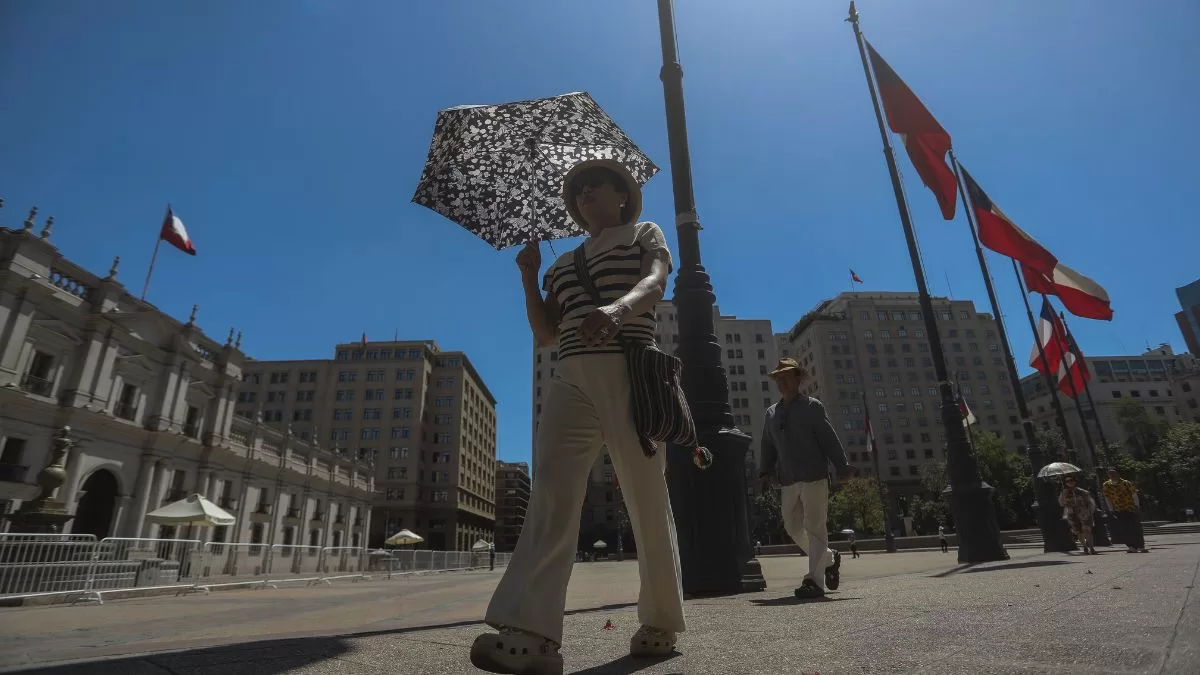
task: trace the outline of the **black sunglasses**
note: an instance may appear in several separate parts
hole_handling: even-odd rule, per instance
[[[611,170],[601,167],[596,167],[583,171],[574,178],[570,187],[570,195],[579,196],[585,188],[595,188],[607,184],[618,190],[624,190],[624,181]]]

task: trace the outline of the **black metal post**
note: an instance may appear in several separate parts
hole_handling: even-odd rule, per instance
[[[1042,363],[1048,367],[1045,353],[1037,326],[1028,299],[1028,293],[1021,275],[1017,262],[1013,259],[1012,264],[1027,314],[1035,345]],[[1041,373],[1052,398],[1052,406],[1056,414],[1056,419],[1062,433],[1068,449],[1074,448],[1074,444],[1057,392],[1057,386],[1050,373]],[[1067,460],[1066,456],[1054,459]]]
[[[663,83],[679,252],[674,301],[678,317],[680,343],[676,352],[683,364],[682,385],[696,423],[699,440],[713,453],[713,468],[699,472],[693,463],[692,448],[668,447],[668,480],[682,564],[682,586],[686,596],[727,594],[763,590],[766,586],[750,538],[745,467],[751,438],[735,426],[728,400],[728,381],[721,359],[721,348],[715,333],[714,317],[715,293],[701,260],[699,238],[700,226],[696,210],[688,144],[683,91],[683,72],[678,58],[672,1],[658,0],[658,8],[663,64],[660,76]]]
[[[1035,495],[1039,511],[1038,524],[1043,536],[1044,552],[1069,551],[1070,541],[1064,538],[1069,536],[1069,531],[1058,523],[1056,501],[1049,503],[1039,495],[1037,473],[1043,464],[1044,456],[1037,439],[1036,429],[1029,411],[1014,358],[987,261],[978,236],[978,228],[973,213],[973,204],[963,186],[960,166],[952,149],[949,154],[956,177],[959,192],[967,218],[988,297],[997,327],[1010,381],[1012,385],[1027,445],[1026,456],[1031,466]]]
[[[889,495],[889,491],[882,472],[882,465],[877,444],[874,440],[874,432],[871,428],[868,435],[869,451],[874,457],[877,480],[885,518],[884,535],[886,552],[896,552],[895,539],[893,532],[893,525],[894,519],[892,501]],[[862,399],[864,411],[864,419],[869,426],[869,410],[865,392],[865,381],[859,372],[859,381],[864,384]]]
[[[947,460],[952,502],[959,543],[958,561],[964,563],[1004,560],[1009,558],[1001,542],[992,496],[993,488],[982,480],[976,457],[967,440],[958,404],[954,399],[932,303],[919,257],[914,229],[900,179],[893,150],[873,82],[855,7],[851,1],[848,21],[852,24],[884,148],[884,153],[917,285],[919,299],[941,396],[941,412],[947,440]]]
[[[1096,452],[1089,426],[1079,399],[1081,393],[1076,386],[1074,378],[1068,371],[1066,376],[1069,384],[1075,409],[1079,418],[1089,452],[1087,471],[1091,473],[1097,504],[1101,504],[1102,494],[1102,481],[1099,466],[1096,460]],[[1097,508],[1093,529],[1093,543],[1107,547],[1110,543],[1106,524],[1106,520],[1103,509]],[[1060,311],[1059,316],[1063,324],[1067,343],[1080,368],[1086,370],[1088,366],[1076,347],[1066,324],[1065,315]]]
[[[1035,493],[1037,499],[1039,527],[1043,530],[1044,552],[1068,552],[1077,548],[1068,526],[1061,516],[1062,512],[1057,500],[1058,494],[1052,481],[1035,478],[1041,466],[1033,465]],[[1015,259],[1012,263],[1038,353],[1042,363],[1046,364],[1046,357],[1028,299],[1026,289]],[[1056,412],[1058,423],[1069,448],[1072,444],[1070,433],[1058,398],[1055,384],[1050,376],[1043,373],[1043,377],[1051,394],[1053,406]],[[1044,462],[1054,459],[1066,459],[1043,457]],[[1046,535],[1046,529],[1052,530],[1052,534]],[[1020,386],[1019,380],[1015,385]]]

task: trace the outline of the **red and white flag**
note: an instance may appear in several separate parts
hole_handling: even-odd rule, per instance
[[[971,410],[965,398],[960,395],[959,398],[959,407],[963,420],[963,425],[966,427],[977,423],[977,419]]]
[[[1108,294],[1097,282],[1058,262],[1050,274],[1043,273],[1034,268],[1022,263],[1021,268],[1023,278],[1029,291],[1059,297],[1064,307],[1078,317],[1108,321],[1114,317]]]
[[[951,137],[907,85],[871,45],[866,43],[880,97],[890,129],[900,136],[907,152],[921,180],[933,192],[945,220],[953,220],[957,196],[957,181],[953,171],[946,162],[946,155],[951,147]]]
[[[979,238],[982,244],[990,249],[1020,262],[1036,270],[1048,273],[1052,271],[1058,263],[1057,258],[1037,241],[1019,227],[996,206],[960,163],[960,168],[977,222]]]
[[[1076,398],[1085,392],[1085,388],[1091,377],[1085,361],[1074,340],[1073,336],[1068,335],[1066,339],[1068,351],[1064,357],[1059,372],[1060,379],[1058,385],[1060,391],[1072,398]]]
[[[160,231],[160,239],[169,243],[180,250],[191,255],[196,255],[196,249],[181,220],[175,216],[171,207],[169,206]]]
[[[1059,318],[1054,312],[1047,299],[1043,297],[1043,304],[1035,338],[1037,342],[1032,349],[1029,365],[1045,375],[1054,377],[1056,383],[1061,375],[1060,371],[1065,357],[1069,351],[1065,336],[1065,330]]]
[[[856,273],[853,269],[849,269],[850,274],[852,283],[857,283],[862,284],[863,282],[862,280]]]
[[[876,443],[868,412],[865,418],[865,427],[867,442],[867,453],[874,453],[876,450]]]

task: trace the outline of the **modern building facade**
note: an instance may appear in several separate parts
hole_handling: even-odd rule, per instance
[[[495,497],[496,503],[495,550],[499,552],[510,552],[515,549],[525,518],[531,491],[531,479],[528,462],[505,462],[501,461],[497,463]]]
[[[495,524],[496,401],[464,352],[443,351],[433,340],[370,342],[364,337],[360,341],[336,345],[332,359],[291,361],[248,361],[244,366],[244,381],[236,402],[236,415],[249,419],[260,413],[265,424],[279,430],[289,428],[298,439],[312,438],[350,456],[374,463],[374,482],[379,494],[375,502],[368,545],[379,546],[387,536],[405,528],[425,537],[427,547],[437,550],[468,550],[479,539],[492,540]]]
[[[1138,355],[1094,356],[1085,355],[1084,362],[1091,376],[1088,388],[1095,406],[1090,403],[1085,391],[1078,399],[1094,445],[1100,447],[1103,438],[1111,444],[1125,443],[1127,438],[1116,414],[1123,401],[1134,401],[1142,404],[1152,418],[1171,424],[1187,421],[1200,421],[1200,405],[1196,391],[1200,383],[1200,361],[1190,354],[1175,354],[1169,345],[1164,344]],[[1022,378],[1022,385],[1036,426],[1040,429],[1055,428],[1057,424],[1053,401],[1042,375],[1035,373]],[[1081,461],[1090,461],[1083,426],[1073,398],[1058,392],[1073,449],[1079,451]]]
[[[769,320],[743,319],[730,315],[723,315],[715,308],[715,332],[723,347],[722,360],[729,380],[729,399],[735,423],[752,437],[751,452],[747,460],[747,474],[753,476],[759,461],[759,438],[766,409],[777,395],[767,374],[778,360],[776,339]],[[609,543],[621,520],[620,508],[621,502],[614,468],[607,453],[602,451],[592,470],[581,518],[581,540],[589,542],[607,537]],[[557,348],[534,346],[533,403],[532,425],[535,438],[547,383],[553,377],[557,363]],[[679,343],[678,322],[674,304],[668,300],[659,303],[655,310],[658,326],[657,342],[664,351],[673,354]],[[752,498],[758,489],[758,480],[749,480],[748,490]],[[537,480],[536,465],[533,479]]]
[[[868,452],[865,422],[868,410],[879,453],[879,474],[896,496],[920,491],[920,468],[927,461],[945,459],[945,435],[940,408],[940,393],[917,294],[898,292],[856,292],[841,294],[818,304],[796,323],[786,336],[780,338],[780,349],[806,367],[811,375],[804,393],[822,400],[844,443],[851,464],[864,476],[877,476],[876,459]],[[977,311],[972,301],[933,298],[933,305],[950,375],[979,422],[972,429],[992,431],[1005,439],[1011,450],[1024,452],[1026,443],[996,324],[991,314]]]
[[[1182,311],[1175,314],[1175,317],[1185,341],[1188,351],[1192,354],[1200,354],[1200,279],[1176,289],[1176,295]]]
[[[0,229],[0,500],[5,530],[14,526],[11,513],[38,493],[35,477],[49,462],[50,439],[66,426],[76,443],[66,460],[66,479],[57,496],[75,516],[65,524],[64,532],[102,537],[182,537],[231,542],[304,543],[321,546],[357,546],[365,542],[369,504],[374,494],[372,468],[366,463],[233,415],[246,359],[232,330],[222,344],[199,328],[196,307],[188,321],[180,322],[130,294],[118,278],[118,259],[103,278],[64,258],[51,242],[49,224],[37,235],[31,217],[20,230]],[[213,529],[162,526],[146,522],[147,513],[194,493],[204,494],[238,517],[235,525]]]

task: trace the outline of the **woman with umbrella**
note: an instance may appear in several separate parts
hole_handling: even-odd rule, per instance
[[[1097,555],[1093,542],[1092,533],[1093,517],[1097,507],[1093,496],[1085,489],[1077,486],[1076,476],[1069,475],[1063,478],[1063,489],[1058,498],[1059,504],[1064,508],[1064,519],[1068,521],[1072,531],[1078,538],[1085,554]]]
[[[656,334],[655,304],[663,298],[672,259],[659,226],[640,221],[641,187],[624,165],[608,159],[593,159],[576,164],[566,175],[561,190],[567,211],[589,234],[583,245],[585,268],[601,298],[596,303],[578,276],[572,251],[559,257],[538,282],[541,257],[536,243],[528,244],[517,256],[530,326],[538,345],[558,345],[558,361],[538,426],[534,450],[534,481],[528,512],[515,552],[486,612],[486,622],[500,631],[479,636],[470,650],[473,665],[494,673],[562,673],[560,648],[567,587],[578,537],[579,517],[589,473],[602,446],[607,445],[620,482],[637,544],[640,577],[639,614],[642,626],[630,643],[632,656],[668,655],[675,647],[677,633],[684,630],[679,554],[665,478],[665,453],[645,454],[635,426],[626,361],[618,336],[626,342],[652,344]]]

